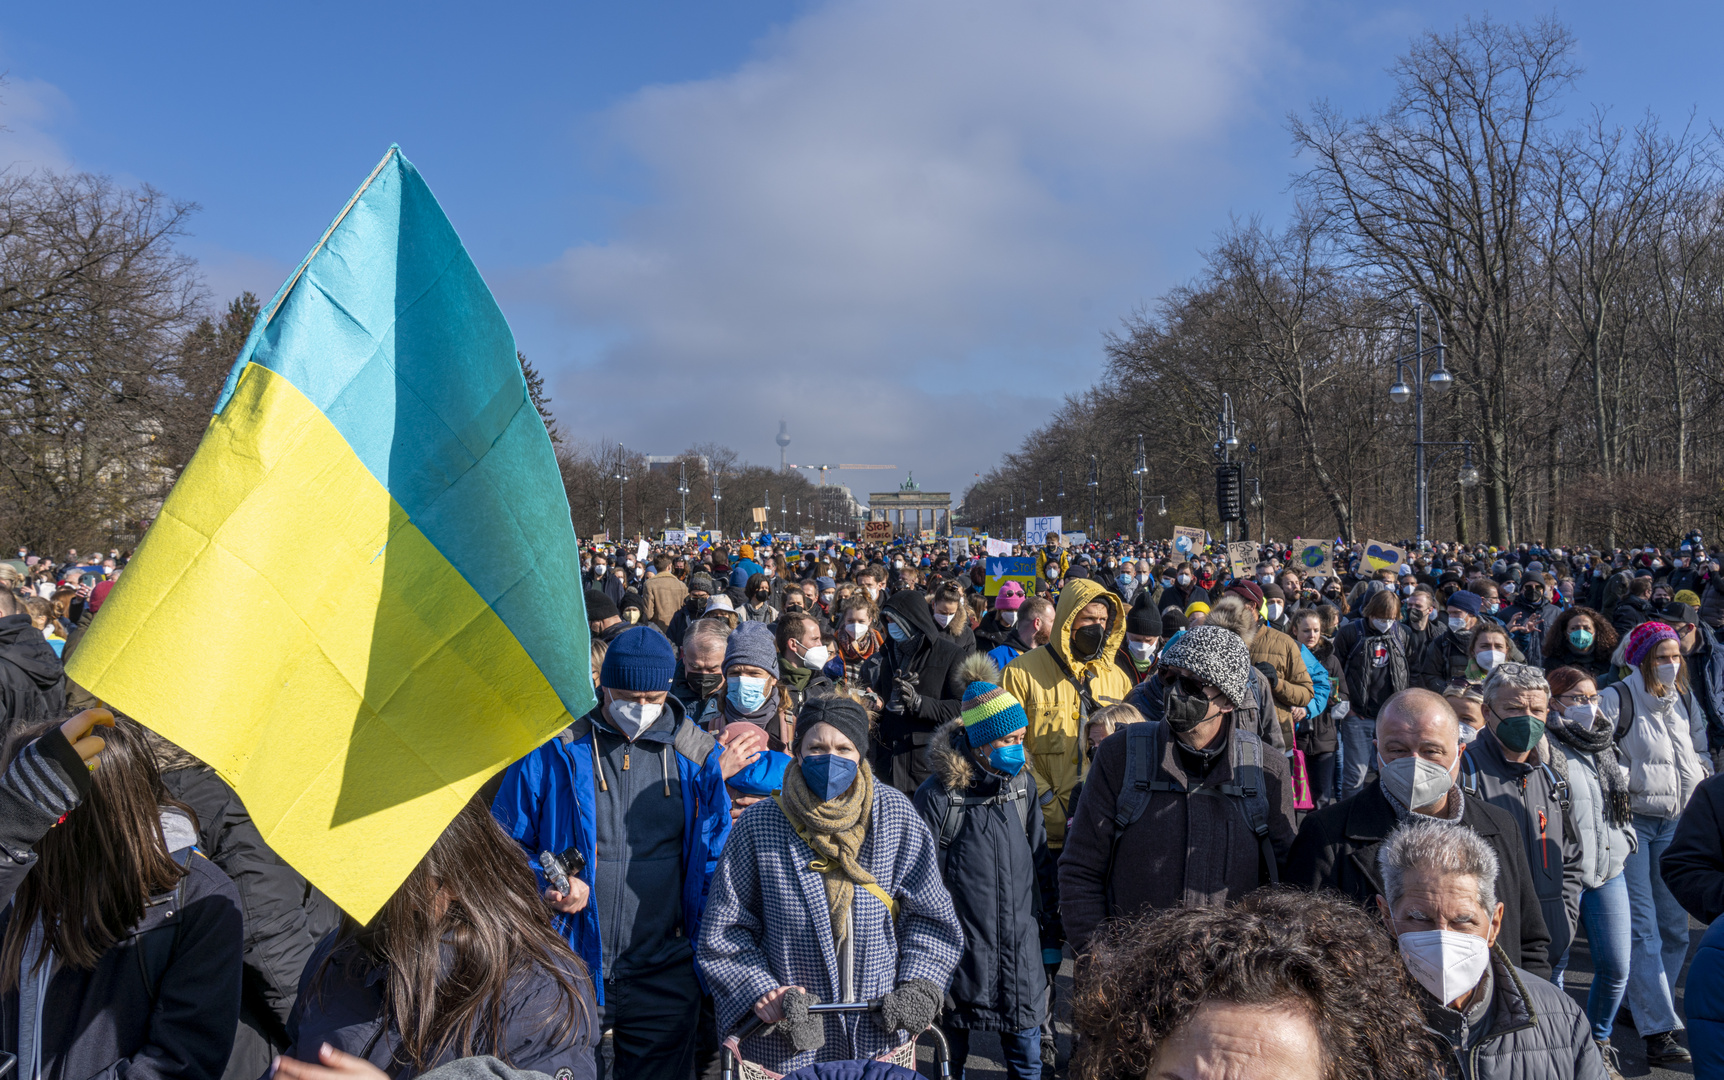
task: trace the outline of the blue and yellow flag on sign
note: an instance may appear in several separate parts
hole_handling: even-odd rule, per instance
[[[70,678],[207,762],[236,789],[266,840],[291,864],[362,923],[377,912],[461,807],[489,778],[591,708],[594,699],[576,537],[549,437],[527,393],[508,323],[419,172],[393,146],[261,315],[228,380],[211,426],[133,559],[68,663]]]

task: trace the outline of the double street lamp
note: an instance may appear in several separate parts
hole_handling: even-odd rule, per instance
[[[1429,467],[1431,456],[1427,454],[1427,447],[1463,448],[1463,465],[1456,478],[1463,487],[1473,487],[1479,482],[1479,474],[1472,461],[1472,443],[1466,440],[1452,441],[1429,441],[1424,438],[1424,393],[1427,385],[1439,395],[1451,387],[1454,381],[1453,375],[1445,369],[1446,347],[1443,342],[1441,322],[1432,308],[1435,326],[1435,344],[1425,347],[1423,332],[1423,314],[1427,304],[1419,303],[1411,311],[1416,348],[1411,353],[1396,355],[1397,379],[1389,390],[1389,398],[1396,404],[1404,405],[1410,400],[1414,405],[1415,437],[1415,539],[1422,544],[1427,538],[1429,511]],[[1434,357],[1434,369],[1426,374],[1425,359],[1428,355]],[[1412,368],[1413,381],[1410,386],[1405,380],[1408,367]],[[1400,330],[1405,331],[1404,318]]]

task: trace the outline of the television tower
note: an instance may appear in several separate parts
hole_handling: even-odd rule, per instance
[[[788,433],[786,421],[780,420],[780,430],[775,440],[781,451],[781,472],[788,472],[786,449],[792,440]]]

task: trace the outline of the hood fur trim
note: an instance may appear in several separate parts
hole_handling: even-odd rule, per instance
[[[976,778],[976,770],[972,763],[961,717],[943,723],[934,733],[928,745],[929,761],[947,791],[967,791]]]

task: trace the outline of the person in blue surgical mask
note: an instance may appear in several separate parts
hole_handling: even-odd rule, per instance
[[[1043,1074],[1042,1025],[1049,1019],[1047,962],[1057,968],[1061,954],[1056,922],[1057,883],[1034,779],[1025,765],[1024,736],[1029,719],[1020,701],[998,685],[1000,674],[986,655],[967,659],[959,671],[966,683],[960,715],[937,730],[929,751],[935,772],[917,789],[912,803],[938,841],[939,866],[964,932],[965,949],[948,992],[952,1002],[942,1020],[956,1080],[962,1080],[972,1030],[997,1030],[1008,1079],[1034,1080]]]
[[[616,1077],[683,1080],[695,1069],[695,1032],[702,1006],[691,943],[698,937],[709,872],[732,824],[724,780],[754,759],[753,753],[730,752],[686,718],[681,702],[669,694],[677,663],[666,635],[651,627],[631,627],[611,640],[602,663],[595,707],[505,772],[491,811],[535,870],[556,929],[585,962],[599,993],[600,1025],[612,1033]],[[561,887],[539,869],[541,852],[558,857],[569,878]],[[603,1080],[609,1063],[595,1049],[595,1072]]]
[[[936,1019],[963,946],[963,934],[941,875],[937,843],[906,795],[875,779],[868,762],[870,716],[858,701],[842,693],[806,700],[797,718],[782,790],[752,807],[736,822],[712,877],[696,955],[714,999],[719,1034],[730,1035],[751,1015],[767,1025],[741,1043],[743,1058],[772,1072],[785,1073],[819,1062],[875,1058],[929,1027]],[[812,1004],[878,1001],[880,1009],[863,1013],[809,1013]]]

